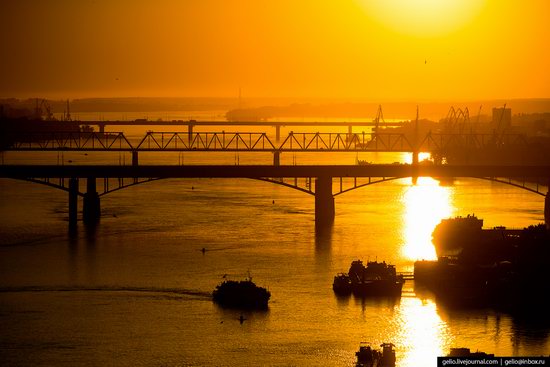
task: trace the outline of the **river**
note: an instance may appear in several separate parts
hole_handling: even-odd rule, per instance
[[[95,228],[88,228],[79,221],[77,233],[68,232],[67,193],[52,188],[22,181],[0,179],[0,361],[5,365],[97,366],[102,365],[189,366],[353,366],[360,342],[396,344],[398,367],[436,366],[436,356],[445,355],[451,347],[467,347],[502,356],[540,355],[550,353],[550,323],[547,316],[512,314],[494,309],[455,309],[439,304],[431,293],[415,291],[414,282],[407,282],[401,300],[337,298],[330,287],[335,273],[347,270],[353,259],[385,261],[396,265],[399,271],[412,271],[414,260],[435,258],[430,232],[442,218],[475,213],[488,228],[500,225],[517,228],[543,222],[544,197],[511,186],[461,177],[445,187],[432,178],[420,178],[415,186],[409,179],[390,181],[353,190],[336,197],[336,217],[333,226],[320,232],[315,230],[313,196],[280,185],[245,179],[174,179],[149,182],[102,196],[102,219]],[[222,309],[211,302],[211,292],[223,278],[240,279],[248,275],[273,293],[268,312],[244,312],[245,322],[239,323],[241,312]],[[155,163],[184,164],[219,162],[232,164],[271,163],[270,154],[213,155],[152,153],[140,158],[140,164]],[[383,163],[410,160],[410,155],[399,153],[362,154],[322,154],[283,154],[281,164],[353,164],[357,158]],[[76,164],[102,162],[129,164],[129,159],[118,154],[104,155],[66,153],[60,159]],[[56,164],[59,154],[15,153],[3,153],[4,164],[35,161]],[[136,139],[145,131],[135,130],[128,133]]]

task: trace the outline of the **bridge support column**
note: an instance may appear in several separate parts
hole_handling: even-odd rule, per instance
[[[98,222],[101,214],[100,209],[100,199],[98,194],[96,190],[96,177],[88,177],[87,180],[87,191],[84,196],[83,203],[83,222],[87,224],[93,224]]]
[[[413,151],[412,154],[412,163],[413,165],[417,165],[419,162],[419,152],[417,151]]]
[[[273,152],[273,165],[275,166],[279,166],[280,164],[280,156],[281,152],[278,150],[277,150]]]
[[[138,151],[136,150],[132,150],[132,166],[138,166],[139,164],[138,155]]]
[[[280,140],[281,127],[280,125],[276,125],[275,127],[276,137],[276,142],[279,142]]]
[[[316,226],[323,226],[332,224],[335,216],[335,209],[334,198],[332,194],[332,177],[328,176],[317,177],[315,181],[315,216]]]
[[[79,189],[78,178],[71,178],[69,181],[69,227],[74,229],[77,225],[78,201],[78,191]]]
[[[105,131],[105,124],[100,124],[98,125],[99,127],[99,131],[100,133],[104,133]]]

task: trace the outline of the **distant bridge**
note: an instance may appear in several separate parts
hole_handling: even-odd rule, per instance
[[[402,126],[408,121],[392,122],[380,121],[380,117],[372,121],[218,121],[180,120],[150,120],[146,119],[128,120],[114,120],[64,121],[63,123],[67,128],[76,130],[81,127],[86,126],[98,126],[100,134],[104,132],[107,126],[119,126],[134,127],[138,126],[163,127],[169,126],[186,127],[188,134],[193,134],[194,127],[219,126],[235,127],[242,126],[275,127],[276,141],[280,141],[281,131],[281,127],[348,127],[348,133],[352,133],[354,127],[397,127]]]
[[[281,127],[299,127],[303,126],[328,127],[348,127],[348,133],[352,133],[353,127],[391,127],[402,126],[405,122],[391,122],[379,121],[379,116],[377,121],[355,121],[351,122],[341,121],[212,121],[182,120],[150,121],[147,119],[139,119],[131,121],[121,121],[117,120],[107,121],[103,120],[87,121],[68,121],[66,122],[74,127],[78,127],[86,125],[99,126],[99,132],[104,132],[106,126],[183,126],[187,127],[188,133],[192,134],[194,127],[215,126],[258,126],[267,127],[265,126],[275,127],[276,131],[276,140],[279,142]]]
[[[361,187],[379,182],[408,177],[470,177],[486,179],[510,184],[545,196],[545,218],[549,219],[550,211],[549,196],[546,192],[550,178],[550,166],[508,166],[494,165],[490,166],[470,165],[455,166],[445,165],[371,164],[373,165],[342,165],[288,166],[261,165],[241,166],[219,165],[189,165],[185,166],[163,165],[122,166],[106,165],[102,166],[74,165],[70,166],[46,165],[0,165],[0,178],[10,178],[30,181],[55,187],[69,192],[69,222],[73,227],[77,221],[77,202],[78,196],[84,197],[83,218],[86,223],[98,220],[100,215],[100,194],[97,190],[97,180],[103,178],[103,195],[121,188],[165,178],[245,178],[262,180],[294,188],[315,196],[315,213],[316,225],[324,225],[333,221],[335,214],[334,196]],[[86,179],[86,192],[79,192],[79,179]],[[536,183],[529,187],[525,182],[526,177]],[[109,180],[118,181],[118,186],[112,187]],[[362,178],[367,182],[359,182]]]

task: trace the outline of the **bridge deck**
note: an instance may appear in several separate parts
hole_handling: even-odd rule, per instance
[[[131,166],[109,165],[0,165],[0,177],[6,178],[53,177],[67,178],[76,177],[103,177],[107,178],[136,177],[179,178],[251,178],[274,177],[441,177],[509,177],[532,178],[550,178],[550,166],[540,166],[472,165],[419,165],[415,166],[407,164],[373,164],[371,165],[302,165],[298,166],[244,165],[239,166],[229,165],[186,165],[182,166],[168,165],[149,165]]]

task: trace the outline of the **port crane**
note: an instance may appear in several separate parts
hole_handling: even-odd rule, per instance
[[[381,122],[385,123],[383,115],[382,107],[380,104],[378,107],[377,114],[374,120],[375,124],[373,131],[374,133],[378,132],[379,128],[380,121],[383,121]]]

